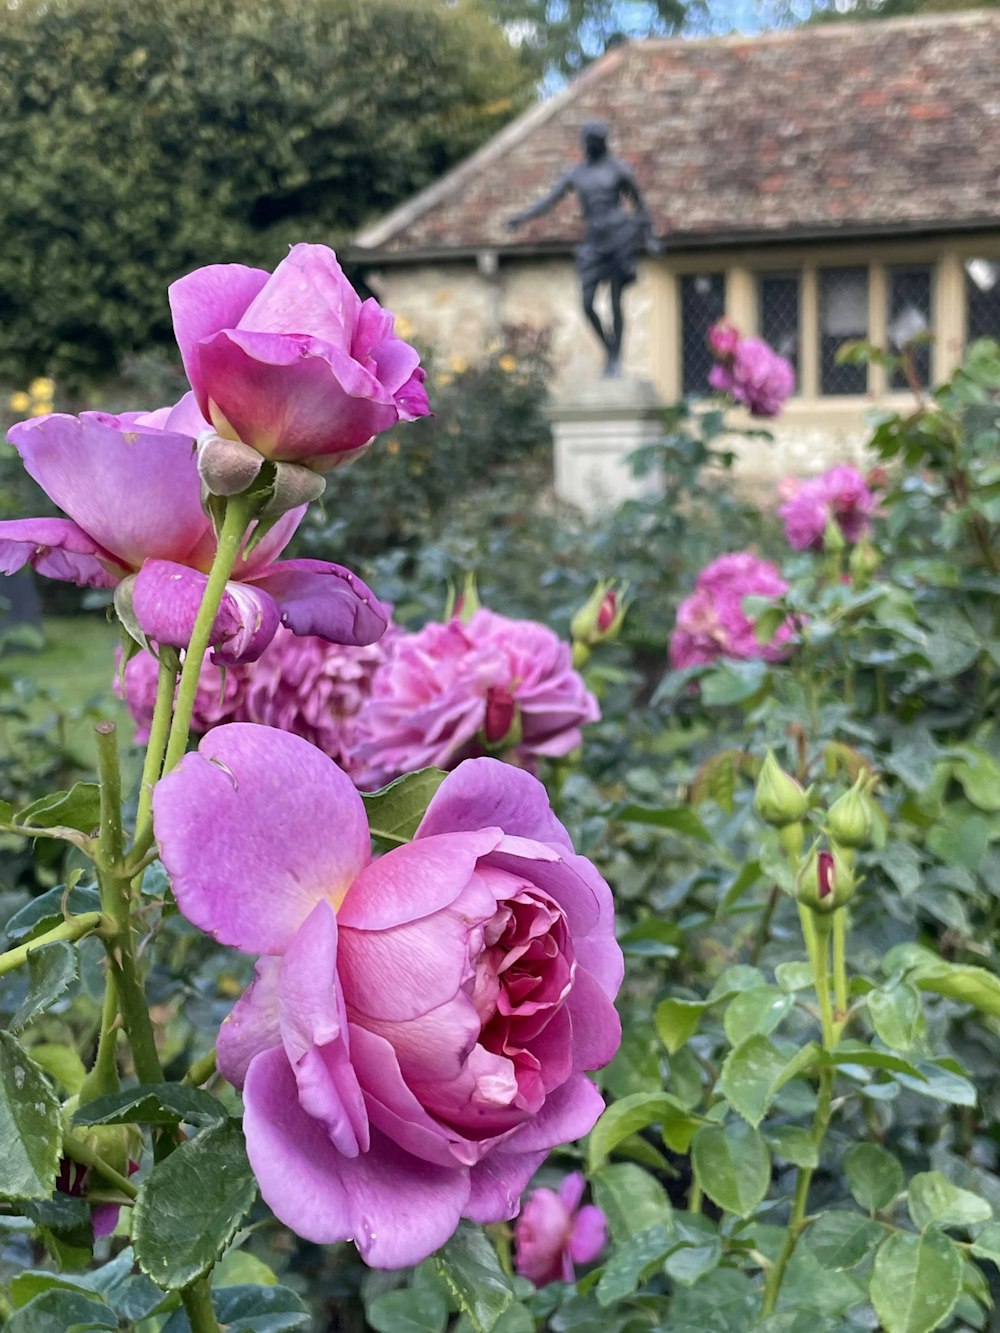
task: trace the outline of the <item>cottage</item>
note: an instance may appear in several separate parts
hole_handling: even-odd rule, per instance
[[[947,376],[970,339],[1000,332],[1000,12],[988,11],[873,22],[816,25],[751,37],[651,40],[615,47],[555,97],[530,109],[459,167],[357,237],[355,251],[381,298],[442,354],[466,356],[495,337],[505,323],[552,327],[561,388],[592,384],[600,374],[600,351],[580,313],[572,250],[582,231],[572,197],[512,236],[504,219],[539,197],[579,156],[579,129],[589,119],[609,122],[612,151],[630,166],[645,196],[664,253],[642,260],[638,283],[628,292],[625,374],[652,383],[664,400],[705,392],[709,364],[705,331],[724,312],[745,332],[757,331],[795,362],[800,386],[779,427],[786,446],[778,454],[751,448],[743,463],[760,474],[792,466],[806,470],[856,444],[872,404],[904,402],[905,386],[876,366],[837,365],[835,353],[844,339],[863,338],[891,348],[925,327],[936,337],[917,357],[926,380]]]

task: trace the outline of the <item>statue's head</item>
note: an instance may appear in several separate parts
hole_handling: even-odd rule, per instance
[[[581,137],[587,158],[592,161],[604,156],[607,151],[608,126],[605,121],[593,120],[584,123],[581,130]]]

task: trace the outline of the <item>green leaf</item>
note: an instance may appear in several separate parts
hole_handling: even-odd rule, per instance
[[[953,1309],[961,1291],[962,1275],[962,1256],[956,1245],[942,1233],[932,1228],[918,1236],[904,1232],[896,1232],[887,1238],[876,1253],[870,1285],[871,1300],[887,1333],[929,1333],[943,1324]]]
[[[618,1248],[607,1261],[596,1288],[597,1299],[602,1306],[612,1305],[628,1297],[636,1290],[643,1272],[646,1268],[661,1263],[674,1243],[672,1229],[661,1224],[635,1235],[625,1245]]]
[[[52,793],[42,797],[20,810],[15,817],[16,824],[34,827],[52,828],[59,826],[89,834],[96,830],[100,822],[100,792],[98,784],[89,782],[78,782],[69,790]]]
[[[658,1005],[653,1018],[657,1033],[669,1053],[673,1054],[684,1046],[697,1029],[701,1017],[711,1006],[711,1002],[679,999],[666,999]]]
[[[662,1184],[640,1167],[630,1163],[617,1163],[605,1167],[594,1174],[592,1181],[595,1202],[605,1213],[612,1238],[619,1244],[657,1225],[669,1226],[673,1215],[670,1203]]]
[[[977,746],[965,745],[955,747],[955,751],[962,757],[953,765],[952,772],[954,777],[961,785],[968,800],[980,809],[989,812],[1000,812],[1000,765],[989,753]]]
[[[300,1297],[286,1286],[239,1285],[223,1288],[212,1293],[214,1309],[221,1325],[232,1333],[285,1333],[289,1330],[307,1329],[313,1321]],[[173,1333],[170,1320],[162,1333]]]
[[[811,1131],[799,1126],[780,1126],[765,1132],[765,1139],[774,1155],[783,1159],[798,1167],[806,1169],[815,1169],[819,1163],[819,1151]]]
[[[844,1271],[852,1268],[862,1261],[883,1237],[883,1228],[875,1221],[860,1214],[844,1210],[834,1210],[820,1215],[806,1233],[807,1244],[823,1266],[831,1271]]]
[[[99,894],[95,887],[78,885],[68,889],[58,886],[33,899],[10,918],[5,927],[6,936],[11,944],[26,942],[33,937],[61,924],[68,917],[101,910]]]
[[[992,1262],[1000,1270],[1000,1223],[991,1222],[981,1228],[974,1237],[971,1246],[971,1252],[979,1258]]]
[[[787,992],[792,993],[812,987],[814,983],[812,967],[808,962],[786,962],[778,964],[775,968],[775,978],[780,988]]]
[[[91,1330],[106,1329],[117,1330],[120,1326],[117,1314],[94,1294],[55,1287],[44,1292],[13,1313],[4,1326],[8,1333],[72,1333],[73,1329]]]
[[[874,1030],[879,1039],[894,1050],[907,1052],[923,1044],[926,1036],[926,1027],[919,993],[914,986],[904,981],[871,991],[868,996],[868,1010]]]
[[[898,1075],[906,1076],[919,1084],[924,1077],[919,1066],[891,1053],[875,1049],[860,1042],[847,1040],[843,1042],[831,1052],[817,1052],[816,1063],[820,1065],[841,1067],[854,1066],[887,1070]]]
[[[611,817],[622,822],[641,824],[674,831],[706,843],[712,843],[714,839],[696,812],[688,806],[674,807],[646,807],[636,803],[629,803],[613,811]]]
[[[727,661],[724,665],[711,670],[702,678],[700,689],[702,702],[708,707],[718,707],[744,703],[752,699],[764,689],[771,678],[766,663],[760,659],[752,659],[747,661]]]
[[[771,1163],[766,1144],[758,1131],[738,1119],[725,1126],[715,1125],[703,1126],[694,1136],[691,1153],[695,1176],[703,1191],[720,1207],[741,1217],[746,1216],[765,1198],[770,1181]]]
[[[942,1227],[967,1227],[991,1221],[994,1212],[986,1200],[973,1192],[954,1186],[941,1172],[931,1171],[913,1175],[908,1186],[908,1202],[909,1212],[915,1226],[921,1231],[931,1225]]]
[[[671,1094],[660,1092],[640,1092],[613,1102],[601,1116],[591,1133],[588,1142],[589,1170],[595,1171],[605,1164],[610,1154],[618,1144],[639,1130],[651,1124],[662,1124],[665,1139],[672,1147],[674,1130],[686,1134],[688,1139],[701,1120],[694,1116]]]
[[[843,1165],[851,1195],[861,1207],[872,1213],[880,1212],[887,1208],[903,1188],[904,1175],[902,1166],[892,1154],[877,1144],[861,1143],[854,1145],[844,1153]]]
[[[74,1124],[87,1125],[139,1123],[157,1125],[175,1125],[182,1122],[199,1126],[215,1125],[228,1120],[227,1112],[221,1103],[209,1093],[180,1084],[148,1084],[95,1098],[77,1110],[73,1118]]]
[[[441,769],[426,768],[403,776],[377,791],[370,793],[362,793],[372,838],[392,846],[399,846],[412,840],[430,802],[446,775]]]
[[[12,1035],[0,1030],[0,1143],[4,1144],[0,1158],[0,1196],[12,1199],[47,1200],[54,1191],[62,1145],[62,1126],[59,1102],[38,1066],[29,1058]]]
[[[133,1240],[138,1264],[153,1281],[166,1290],[177,1289],[207,1273],[236,1230],[253,1201],[257,1189],[246,1155],[242,1132],[236,1122],[224,1121],[187,1140],[156,1166],[141,1185],[133,1212]]]
[[[759,614],[754,624],[754,636],[759,644],[766,645],[772,641],[779,628],[784,624],[787,618],[787,610],[780,606],[770,606]]]
[[[87,1071],[78,1053],[68,1047],[54,1043],[40,1043],[32,1045],[31,1056],[41,1069],[60,1084],[69,1095],[76,1095],[83,1083]]]
[[[983,816],[977,814],[951,822],[934,825],[927,837],[927,848],[948,864],[963,867],[971,871],[978,871],[989,842],[990,828]]]
[[[885,956],[884,965],[887,971],[904,971],[910,981],[920,989],[972,1005],[983,1012],[1000,1017],[1000,978],[984,968],[968,965],[951,964],[939,958],[930,951],[916,945],[902,945],[893,949]]]
[[[895,1078],[904,1087],[925,1096],[951,1104],[972,1107],[977,1104],[978,1097],[975,1085],[963,1074],[951,1066],[955,1063],[947,1060],[922,1061],[917,1065],[918,1077],[913,1077],[905,1073],[898,1073]]]
[[[381,1333],[443,1333],[448,1323],[449,1315],[447,1305],[440,1293],[432,1288],[391,1291],[379,1296],[366,1307],[365,1316],[369,1325]]]
[[[77,953],[71,944],[61,941],[29,951],[27,967],[29,978],[28,992],[9,1022],[9,1030],[16,1033],[21,1031],[35,1015],[51,1006],[69,987],[77,978]]]
[[[718,1266],[722,1256],[722,1247],[717,1228],[713,1222],[701,1214],[676,1213],[674,1220],[678,1244],[666,1259],[665,1272],[673,1281],[687,1285],[694,1283]]]
[[[463,1221],[454,1235],[435,1256],[436,1267],[477,1333],[490,1333],[504,1312],[515,1303],[515,1293],[511,1281],[503,1271],[496,1252],[481,1228]]]
[[[766,1036],[753,1035],[731,1050],[723,1064],[718,1086],[735,1110],[755,1127],[760,1123],[783,1084],[800,1072],[801,1053],[792,1061],[782,1054]]]
[[[776,1028],[791,1008],[793,1002],[791,996],[776,987],[762,986],[739,993],[727,1007],[724,1017],[724,1028],[731,1044],[737,1046],[751,1035],[758,1034],[766,1036]]]

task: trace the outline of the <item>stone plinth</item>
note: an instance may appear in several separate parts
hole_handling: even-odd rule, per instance
[[[659,485],[654,476],[634,478],[626,461],[629,453],[663,436],[662,412],[664,405],[651,381],[631,379],[601,379],[557,397],[548,412],[553,431],[555,488],[557,497],[589,515],[611,510],[624,501],[657,491]]]

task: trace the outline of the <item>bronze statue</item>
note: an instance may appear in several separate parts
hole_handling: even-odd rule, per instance
[[[608,127],[601,121],[586,122],[581,131],[586,159],[566,173],[540,201],[509,219],[506,224],[511,231],[549,210],[570,190],[577,192],[586,226],[584,239],[576,251],[576,262],[581,284],[584,313],[606,351],[605,377],[619,376],[623,329],[622,294],[625,287],[636,279],[636,257],[640,247],[657,254],[659,247],[651,236],[652,223],[630,168],[609,154],[607,146]],[[613,325],[608,331],[593,306],[597,288],[602,281],[609,282]],[[622,199],[631,200],[631,211],[621,207]]]

